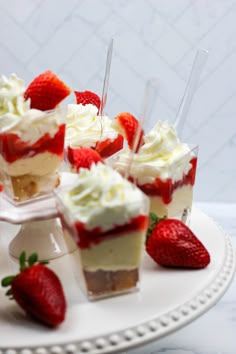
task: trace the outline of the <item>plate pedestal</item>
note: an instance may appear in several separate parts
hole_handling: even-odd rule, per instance
[[[40,260],[49,260],[57,258],[69,253],[75,251],[77,247],[72,238],[65,238],[59,221],[56,217],[48,220],[33,221],[24,223],[15,237],[9,244],[9,252],[11,256],[18,259],[22,251],[25,251],[27,255],[29,255],[37,251],[38,256]]]

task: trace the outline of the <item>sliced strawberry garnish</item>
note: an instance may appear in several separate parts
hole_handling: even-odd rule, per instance
[[[199,268],[204,268],[210,263],[210,255],[205,247],[189,228],[182,221],[175,219],[163,219],[155,225],[153,230],[148,238],[146,245],[146,252],[152,257],[154,261],[160,265],[170,267]]]
[[[76,98],[77,104],[83,104],[81,105],[91,104],[97,107],[98,109],[99,110],[101,102],[100,98],[97,94],[90,91],[86,91],[82,92],[74,91]]]
[[[2,281],[2,286],[5,287],[10,286],[10,287],[6,294],[15,300],[24,311],[35,319],[51,327],[55,327],[63,322],[65,318],[66,308],[66,301],[62,285],[58,277],[54,271],[45,266],[45,262],[38,262],[37,255],[32,253],[27,261],[25,252],[22,252],[20,259],[20,272],[16,275],[6,277]]]
[[[96,145],[95,150],[100,154],[102,158],[107,158],[110,156],[114,154],[123,148],[123,140],[124,140],[122,135],[118,134],[117,136],[118,137],[113,140],[112,140],[108,138],[104,140],[97,142]]]
[[[79,172],[80,168],[85,168],[90,169],[90,168],[93,163],[97,164],[99,162],[103,162],[102,158],[98,152],[91,148],[83,147],[76,149],[69,147],[68,146],[67,151],[67,158],[71,165],[71,166],[75,167],[77,172]]]
[[[144,130],[142,129],[141,129],[138,143],[136,143],[136,135],[140,132],[138,131],[139,123],[137,119],[134,116],[127,112],[123,112],[116,116],[115,121],[112,126],[119,132],[120,132],[127,141],[128,145],[132,150],[134,144],[135,142],[137,145],[135,152],[138,152],[139,149],[143,143]]]
[[[66,84],[62,81],[51,71],[46,71],[35,78],[30,84],[26,90],[24,96],[26,100],[30,99],[31,102],[29,107],[45,111],[53,109],[63,100],[70,94],[71,90]]]

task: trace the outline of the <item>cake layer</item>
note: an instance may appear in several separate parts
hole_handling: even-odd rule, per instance
[[[50,192],[60,184],[60,180],[59,176],[57,172],[43,176],[31,175],[26,175],[11,177],[7,178],[7,180],[3,180],[4,189],[4,193],[14,200],[20,202],[28,199],[34,197],[50,193]]]
[[[53,172],[58,169],[61,163],[62,159],[59,155],[55,154],[46,151],[30,157],[21,158],[9,164],[0,154],[0,164],[2,171],[9,175],[13,177],[17,177],[25,175],[34,175],[43,176]]]
[[[124,292],[135,288],[139,279],[138,269],[131,270],[107,271],[99,270],[92,272],[84,271],[84,275],[87,288],[89,295],[97,297],[102,296]]]

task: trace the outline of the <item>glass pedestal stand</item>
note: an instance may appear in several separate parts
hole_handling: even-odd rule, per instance
[[[71,237],[66,239],[62,231],[59,220],[56,218],[51,218],[53,219],[45,220],[28,222],[22,225],[19,231],[9,245],[9,252],[12,257],[18,258],[22,251],[25,251],[27,255],[29,255],[36,251],[40,260],[50,260],[55,258],[60,257],[68,253],[75,251],[77,247]]]
[[[75,251],[77,247],[74,241],[70,238],[66,238],[63,233],[58,216],[55,200],[53,196],[40,199],[36,199],[24,204],[14,205],[0,195],[0,221],[4,221],[13,224],[21,225],[20,229],[9,245],[9,252],[12,257],[18,258],[22,251],[25,251],[27,255],[36,251],[40,260],[48,260],[60,257],[71,252]],[[75,175],[70,173],[63,173],[61,185],[66,185],[71,183],[75,177]]]

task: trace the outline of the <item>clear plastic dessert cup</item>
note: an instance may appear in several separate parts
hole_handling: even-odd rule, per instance
[[[132,163],[130,169],[128,178],[148,196],[150,200],[150,212],[154,213],[159,217],[175,218],[181,220],[187,224],[189,224],[191,212],[197,164],[198,146],[192,145],[188,145],[189,151],[179,158],[174,160],[173,162],[163,160],[161,164],[156,169],[156,162],[150,160],[148,163],[138,164],[134,171]],[[128,167],[124,165],[124,159],[121,163],[121,153],[113,156],[108,162],[123,175],[126,168]]]
[[[99,207],[94,206],[93,215],[87,219],[83,207],[80,207],[80,202],[72,208],[68,206],[68,202],[65,202],[74,187],[63,188],[61,187],[55,191],[57,205],[61,221],[65,236],[71,235],[76,243],[78,248],[78,262],[77,269],[81,288],[89,300],[94,300],[134,291],[139,289],[140,269],[145,242],[149,212],[149,199],[139,190],[139,196],[137,200],[116,202],[109,200],[112,188],[108,192],[104,200],[104,195],[99,197],[101,202]],[[134,185],[126,181],[133,189],[138,190]],[[109,167],[104,165],[105,170]]]
[[[113,120],[106,115],[100,116],[98,114],[98,108],[91,104],[81,105],[83,104],[69,104],[67,108],[66,123],[65,150],[65,157],[70,167],[74,170],[73,161],[69,158],[73,154],[73,150],[83,147],[91,148],[97,151],[104,160],[123,148],[123,138],[112,126]]]
[[[65,164],[64,165],[66,170],[70,172],[77,172],[76,161],[76,151],[82,147],[90,148],[98,152],[102,159],[105,160],[122,149],[124,140],[122,136],[115,131],[105,131],[107,132],[101,131],[96,133],[94,132],[88,132],[78,138],[77,142],[70,145],[65,144],[64,160]]]
[[[60,184],[60,176],[59,169],[63,160],[65,131],[64,112],[60,108],[49,111],[30,110],[24,114],[24,117],[14,121],[12,128],[8,123],[7,128],[3,124],[0,128],[0,155],[1,177],[1,183],[3,187],[2,195],[14,204],[18,204],[30,201],[35,198],[47,196],[52,192],[52,190]]]

